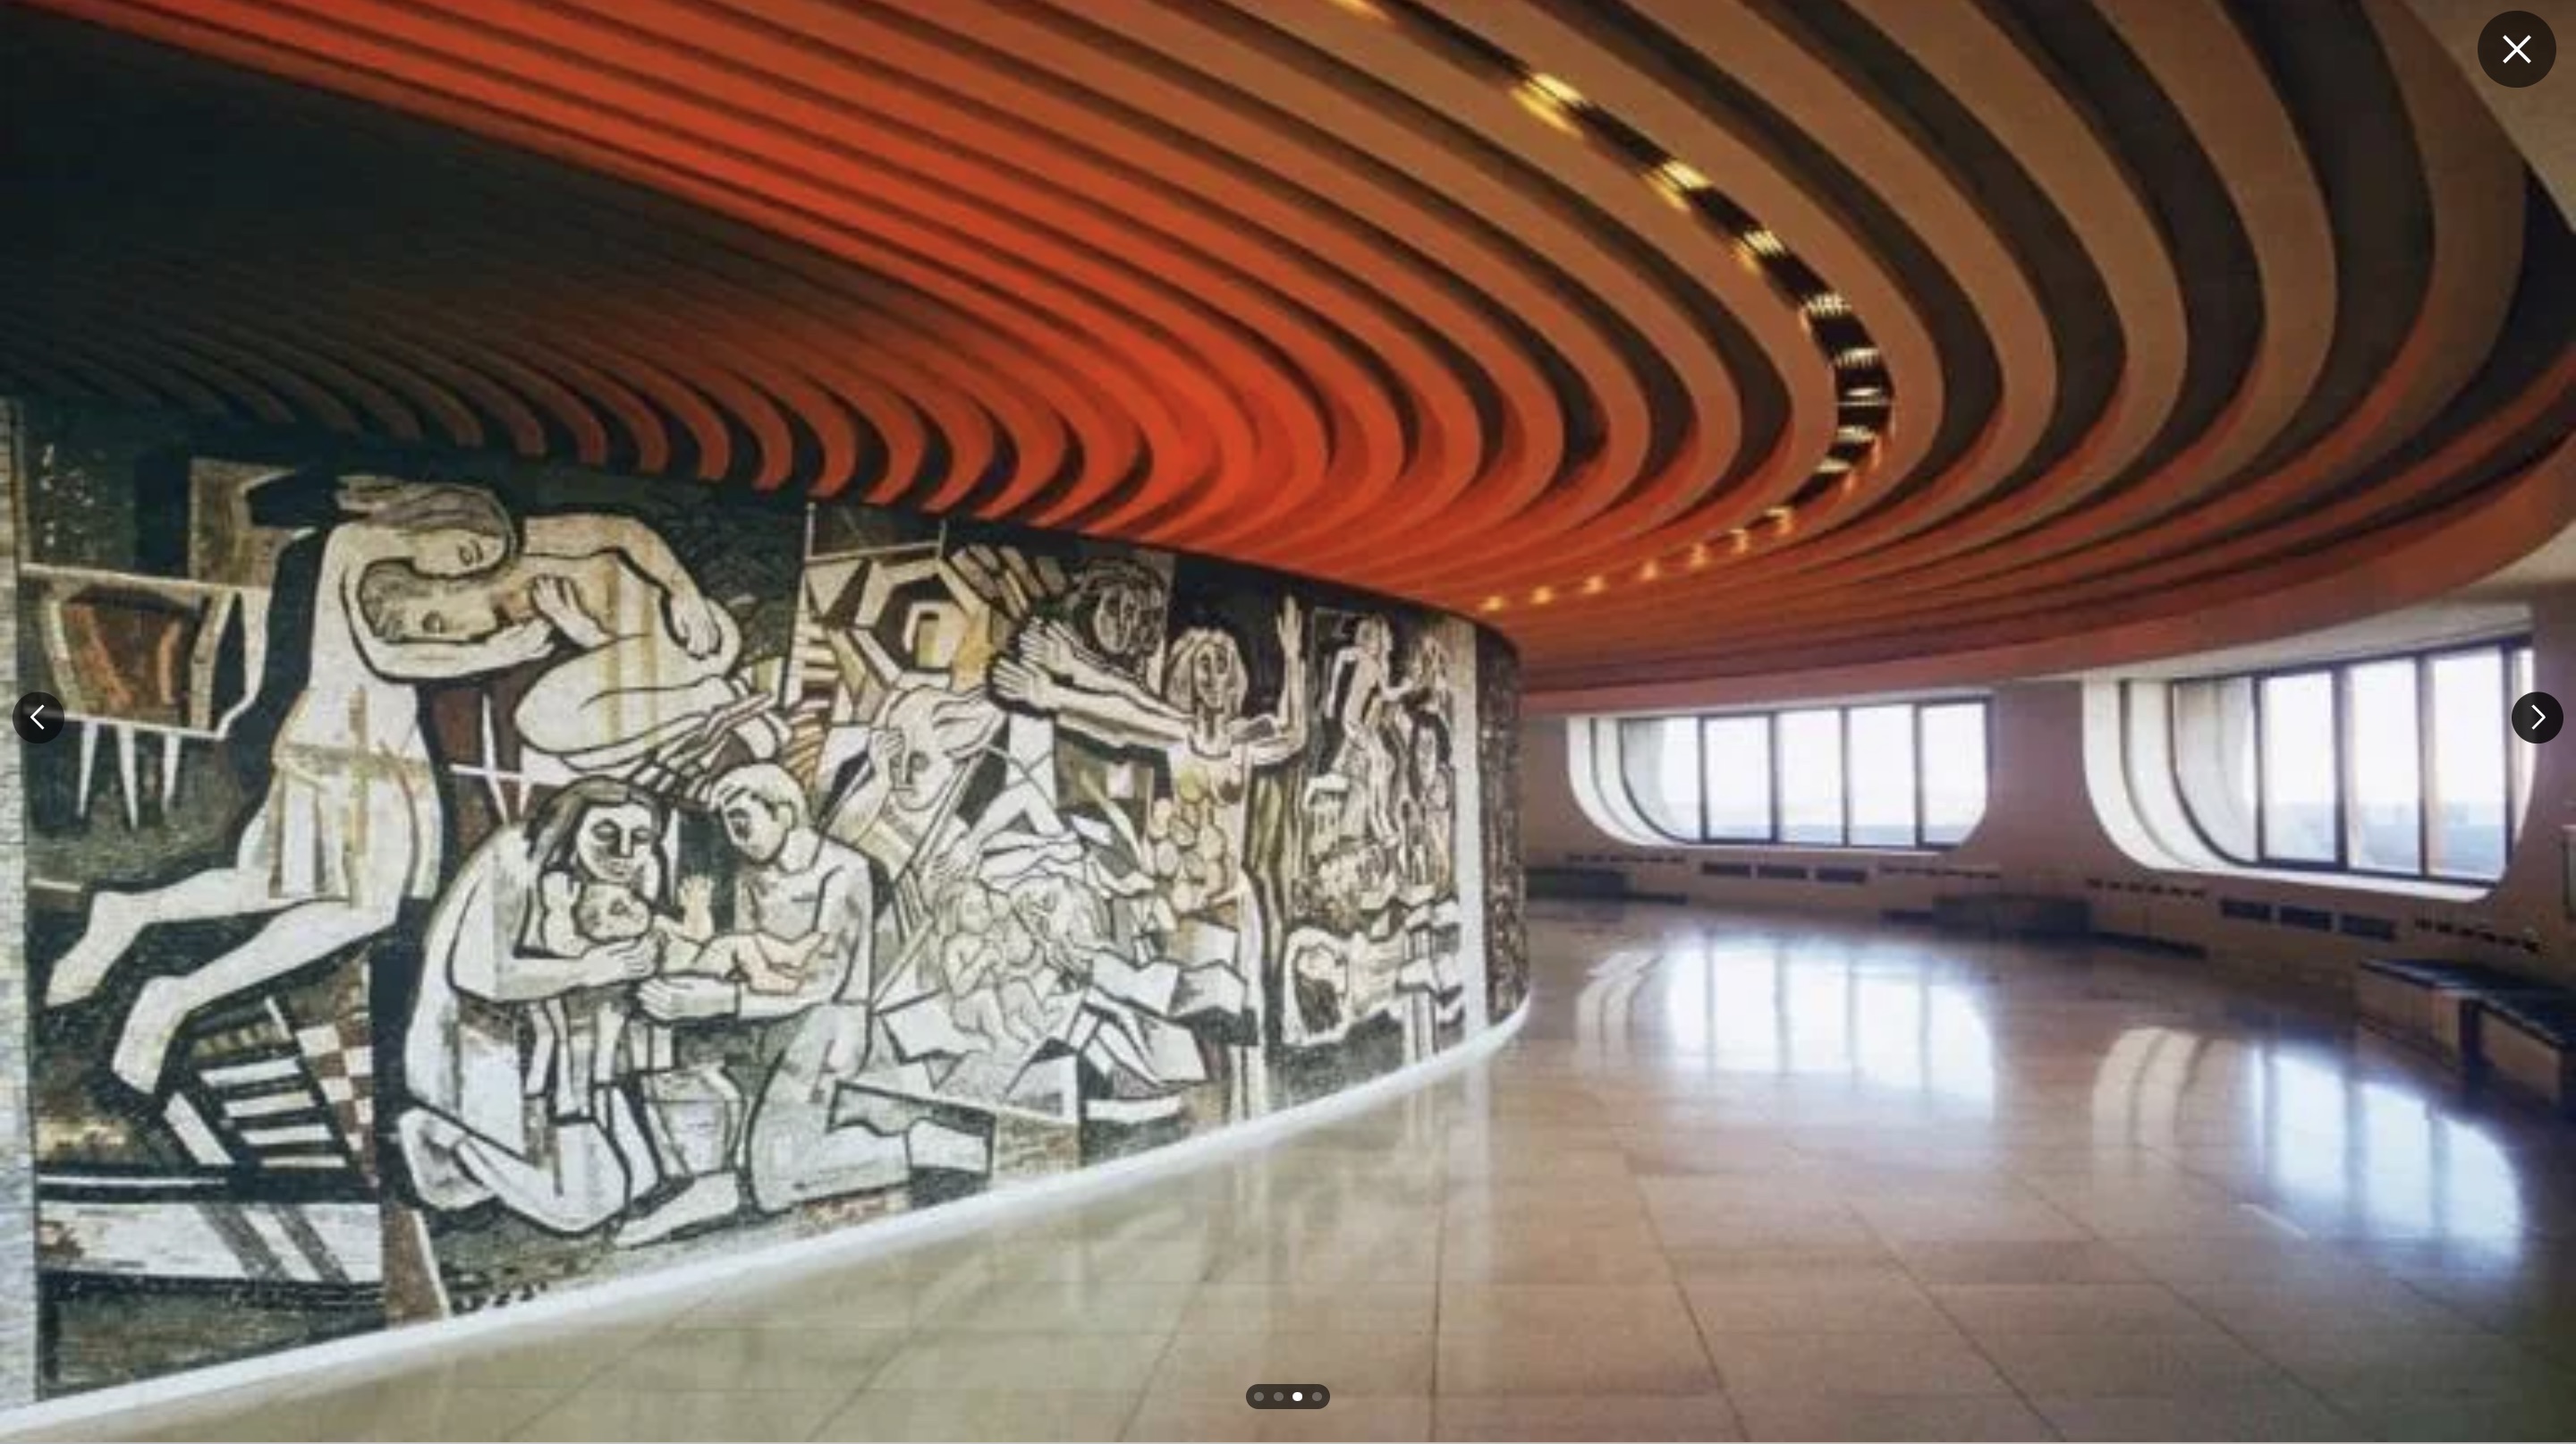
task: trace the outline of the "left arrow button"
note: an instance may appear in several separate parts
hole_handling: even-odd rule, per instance
[[[23,741],[38,744],[47,743],[59,737],[64,729],[66,718],[61,700],[48,692],[30,692],[19,698],[14,714],[16,728]]]

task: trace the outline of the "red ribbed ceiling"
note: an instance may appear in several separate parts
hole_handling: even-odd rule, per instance
[[[549,0],[545,4],[52,0],[0,16],[10,51],[8,194],[28,200],[0,240],[0,385],[954,510],[1224,554],[1475,611],[1523,644],[1533,690],[1563,705],[1679,696],[1698,683],[1835,668],[1848,684],[1960,680],[2240,640],[2418,599],[2504,563],[2576,518],[2576,486],[2554,456],[2576,416],[2576,245],[2457,65],[2400,0],[2230,7],[2215,0],[1587,0]]]

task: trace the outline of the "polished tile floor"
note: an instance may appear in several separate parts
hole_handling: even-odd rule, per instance
[[[1532,920],[1539,1000],[1526,1031],[1490,1064],[1289,1143],[991,1232],[804,1276],[719,1287],[648,1309],[65,1431],[194,1438],[1123,1438],[2566,1438],[2576,1434],[2576,1126],[2469,1099],[2414,1061],[2318,1016],[2222,987],[2193,962],[2003,945],[1819,920],[1549,906]],[[1322,1382],[1336,1393],[1324,1412],[1254,1413],[1241,1396],[1253,1381]]]

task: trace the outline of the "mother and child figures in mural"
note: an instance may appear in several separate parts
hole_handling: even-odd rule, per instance
[[[1473,656],[1462,623],[1298,604],[1223,576],[1176,587],[1170,558],[1091,545],[1027,542],[849,507],[807,512],[792,617],[750,635],[755,599],[719,604],[662,534],[605,512],[519,516],[476,486],[364,478],[342,481],[309,612],[310,673],[270,743],[270,780],[224,861],[152,890],[93,892],[78,939],[45,976],[49,1007],[90,999],[156,924],[260,919],[243,941],[139,988],[108,1065],[131,1090],[161,1092],[192,1023],[406,926],[419,928],[419,974],[400,1033],[400,1095],[382,1099],[417,1202],[443,1214],[491,1203],[547,1231],[645,1243],[740,1214],[904,1185],[926,1170],[988,1177],[1008,1165],[1004,1125],[1064,1135],[1066,1148],[1017,1149],[1064,1163],[1090,1125],[1198,1124],[1263,1110],[1283,1050],[1319,1058],[1374,1019],[1414,1057],[1455,1035],[1466,1005],[1454,860],[1476,843],[1452,770],[1459,738],[1474,742]],[[460,834],[452,795],[463,767],[509,771],[519,805]],[[432,689],[479,692],[484,755],[463,758],[429,721]],[[799,543],[785,525],[708,529],[692,548]]]

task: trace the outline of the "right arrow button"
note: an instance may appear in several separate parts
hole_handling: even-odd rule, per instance
[[[2546,743],[2557,735],[2564,721],[2563,707],[2550,693],[2535,691],[2518,698],[2513,705],[2511,720],[2514,732],[2525,741],[2534,744]]]

